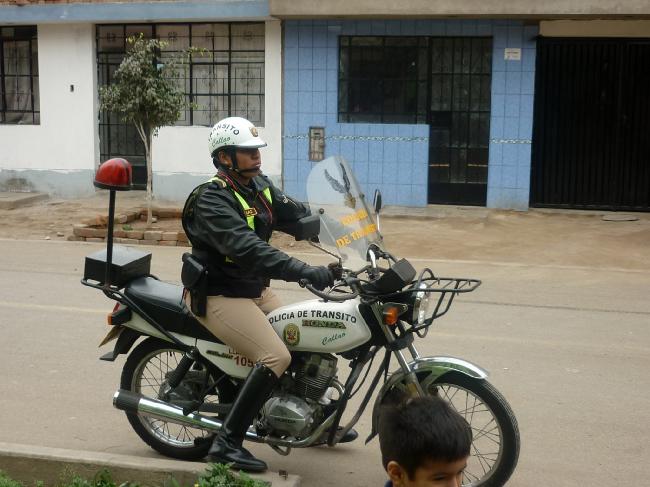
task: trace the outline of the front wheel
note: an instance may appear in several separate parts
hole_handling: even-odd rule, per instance
[[[472,429],[473,439],[468,464],[463,477],[463,486],[499,487],[505,485],[516,467],[520,446],[520,439],[517,421],[512,410],[506,400],[497,389],[485,380],[475,379],[457,372],[449,372],[431,382],[427,381],[425,377],[418,377],[427,395],[436,395],[450,403],[465,419]]]

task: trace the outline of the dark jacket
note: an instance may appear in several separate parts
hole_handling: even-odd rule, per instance
[[[280,279],[297,282],[301,276],[300,272],[306,264],[267,244],[274,229],[293,235],[296,220],[309,215],[308,207],[288,197],[263,175],[253,178],[249,187],[244,187],[222,173],[217,173],[217,181],[201,184],[191,193],[184,206],[182,224],[192,246],[192,253],[209,268],[208,295],[254,298],[259,297],[264,287],[268,286],[270,279]],[[245,199],[250,207],[255,209],[254,231],[249,227],[241,204],[234,194],[234,188]],[[271,204],[263,194],[264,188],[270,188],[272,199]]]

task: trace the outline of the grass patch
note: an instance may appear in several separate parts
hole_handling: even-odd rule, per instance
[[[198,483],[193,487],[267,487],[271,485],[267,482],[260,481],[252,478],[244,472],[240,472],[236,477],[228,465],[212,463],[208,465],[206,472],[200,476]]]
[[[206,471],[200,476],[196,484],[192,486],[182,486],[174,478],[165,486],[170,487],[270,487],[270,483],[254,479],[242,472],[236,475],[231,471],[228,465],[216,464],[208,464]],[[97,473],[93,479],[88,479],[75,475],[67,476],[67,480],[60,480],[56,487],[141,487],[139,483],[127,482],[118,484],[113,480],[109,471],[105,469]],[[0,487],[32,487],[12,479],[0,470]],[[33,487],[44,487],[43,481],[35,481]]]
[[[0,471],[0,487],[24,487],[21,483],[13,480],[7,476],[4,472]]]

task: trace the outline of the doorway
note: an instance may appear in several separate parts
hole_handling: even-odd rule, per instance
[[[650,120],[650,41],[642,39],[595,39],[541,38],[538,44],[531,186],[531,206],[563,208],[650,211],[650,138],[647,133]]]
[[[454,204],[482,206],[486,205],[489,144],[491,100],[492,40],[488,37],[436,37],[430,39],[429,48],[430,69],[428,122],[430,126],[428,204]]]

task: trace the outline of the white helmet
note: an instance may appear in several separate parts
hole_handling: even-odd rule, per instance
[[[216,123],[212,129],[209,138],[209,150],[211,156],[215,156],[216,151],[224,147],[247,148],[259,148],[268,145],[259,137],[257,128],[248,120],[240,117],[228,117]]]

